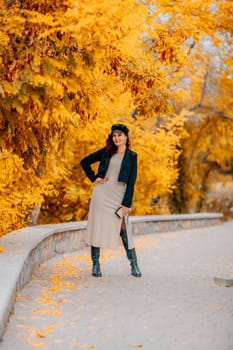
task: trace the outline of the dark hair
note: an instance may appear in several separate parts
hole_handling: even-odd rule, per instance
[[[110,156],[114,155],[117,151],[117,147],[114,143],[112,139],[113,132],[111,132],[108,136],[107,140],[106,141],[106,151],[109,156]],[[127,135],[126,147],[129,148],[130,146],[129,136],[127,134],[126,137]]]

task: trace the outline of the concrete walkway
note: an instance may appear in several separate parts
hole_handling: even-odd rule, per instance
[[[134,349],[159,350],[233,350],[233,287],[226,287],[212,283],[214,277],[233,280],[233,221],[219,226],[168,233],[139,236],[135,240],[140,265],[143,275],[140,279],[130,275],[128,262],[121,247],[116,251],[103,250],[102,255],[102,278],[93,278],[90,274],[91,263],[89,256],[89,249],[85,248],[77,252],[58,256],[42,264],[36,271],[32,279],[18,295],[14,311],[0,346],[0,350],[27,350],[31,349],[56,350],[88,349],[105,350],[127,350]]]

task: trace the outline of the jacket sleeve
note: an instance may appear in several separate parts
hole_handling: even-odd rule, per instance
[[[127,207],[130,208],[132,203],[134,191],[134,186],[136,181],[137,175],[137,154],[135,153],[133,157],[133,162],[132,167],[130,173],[129,179],[127,183],[126,190],[122,201],[122,205]]]
[[[97,176],[93,170],[91,166],[91,164],[95,163],[100,161],[105,151],[105,147],[95,152],[90,154],[82,159],[80,163],[85,173],[89,179],[93,182],[96,180]]]

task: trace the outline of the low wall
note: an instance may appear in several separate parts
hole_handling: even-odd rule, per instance
[[[217,225],[222,221],[223,215],[215,213],[199,213],[195,214],[159,215],[137,216],[131,217],[132,229],[134,235],[138,234],[159,233],[181,230],[185,229],[198,228],[206,226]]]
[[[7,249],[7,253],[0,253],[0,339],[2,339],[6,325],[15,301],[16,292],[20,290],[29,280],[36,266],[55,255],[74,251],[85,247],[84,236],[87,224],[86,220],[81,222],[73,222],[50,225],[32,226],[16,231],[10,233],[0,239],[0,244]],[[167,215],[139,216],[134,216],[130,217],[130,224],[134,235],[142,234],[167,232],[220,224],[223,216],[222,214],[214,213],[202,213],[200,214]]]

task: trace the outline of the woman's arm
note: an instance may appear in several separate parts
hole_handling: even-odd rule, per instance
[[[82,159],[80,163],[85,173],[89,179],[93,182],[95,181],[97,177],[91,166],[91,164],[95,163],[100,161],[104,153],[106,148],[105,147],[95,152],[90,154]]]

